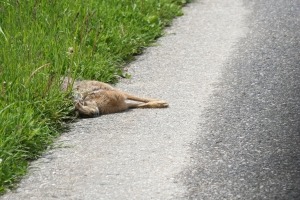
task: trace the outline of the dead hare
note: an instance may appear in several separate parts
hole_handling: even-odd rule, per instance
[[[63,78],[62,86],[62,90],[66,91],[70,85],[74,84],[72,88],[74,96],[75,110],[81,117],[95,117],[100,115],[120,112],[124,111],[128,109],[139,108],[164,108],[168,107],[168,103],[164,101],[155,99],[145,98],[138,97],[127,93],[117,89],[108,84],[102,82],[91,80],[74,81],[70,78]],[[136,101],[134,102],[128,102],[127,100]]]

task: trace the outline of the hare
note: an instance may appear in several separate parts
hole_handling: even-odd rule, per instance
[[[145,98],[138,97],[119,90],[115,88],[108,84],[102,82],[91,80],[74,81],[69,78],[63,78],[62,86],[62,90],[66,91],[73,82],[73,86],[72,88],[74,96],[75,110],[81,117],[95,117],[100,115],[120,112],[135,108],[164,108],[168,107],[168,103],[164,101],[155,99]],[[134,102],[128,102],[127,100],[136,101]]]

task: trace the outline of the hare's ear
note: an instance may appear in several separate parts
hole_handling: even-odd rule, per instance
[[[61,87],[62,91],[66,91],[70,89],[73,85],[74,84],[74,80],[70,77],[61,77],[60,79],[61,83]]]

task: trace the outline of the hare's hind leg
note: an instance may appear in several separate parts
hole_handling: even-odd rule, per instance
[[[165,108],[169,106],[167,102],[158,100],[154,101],[152,101],[144,103],[127,103],[129,109],[130,108]]]
[[[126,98],[126,99],[134,101],[145,102],[145,103],[153,101],[159,101],[158,99],[144,98],[133,95],[128,93],[122,92],[123,94]]]

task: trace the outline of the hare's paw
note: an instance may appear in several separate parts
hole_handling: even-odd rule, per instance
[[[161,101],[156,101],[156,104],[161,108],[165,108],[169,106],[169,104],[165,101],[163,101],[159,100]]]
[[[79,101],[78,100],[75,104],[75,109],[78,110],[82,108],[83,106],[83,104]]]
[[[147,107],[150,108],[165,108],[169,106],[167,102],[160,100],[156,101],[154,101],[146,103]]]

